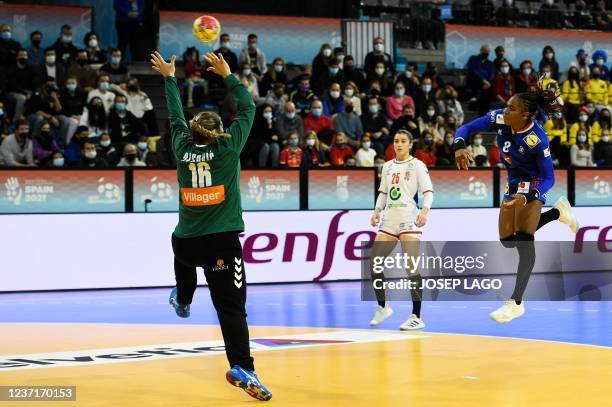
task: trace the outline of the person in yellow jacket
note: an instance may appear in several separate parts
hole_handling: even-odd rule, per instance
[[[542,73],[541,71],[542,78],[540,79],[541,83],[541,88],[545,90],[551,88],[549,87],[553,86],[558,89],[559,85],[557,81],[556,80],[552,78],[552,66],[548,64],[544,64],[542,67]]]
[[[608,96],[609,92],[608,87],[608,83],[600,78],[601,70],[597,67],[592,69],[590,78],[585,87],[586,98],[593,103],[600,109],[608,104]]]
[[[567,140],[568,138],[568,130],[565,118],[562,115],[559,119],[554,117],[544,123],[544,129],[549,139],[550,151],[553,157],[553,163],[556,165],[563,164],[567,152],[564,154],[563,150],[567,150],[568,146]]]
[[[572,123],[576,122],[579,108],[584,102],[585,95],[583,82],[580,80],[578,67],[574,66],[571,66],[568,71],[567,80],[562,83],[562,97],[566,110],[566,118],[568,123]]]
[[[610,131],[612,126],[610,109],[604,107],[600,112],[599,118],[593,124],[590,131],[589,136],[591,140],[595,139],[594,143],[600,140],[602,135],[603,131],[607,130]]]
[[[590,135],[591,127],[592,127],[589,121],[589,111],[587,107],[584,106],[580,108],[578,116],[578,121],[571,126],[569,130],[569,136],[567,140],[567,144],[572,145],[576,143],[576,136],[579,131],[582,130],[588,135]],[[599,137],[595,140],[589,136],[592,143],[599,141]]]

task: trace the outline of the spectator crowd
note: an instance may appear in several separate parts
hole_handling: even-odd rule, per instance
[[[487,43],[467,62],[467,84],[459,87],[442,77],[434,63],[423,66],[408,62],[405,70],[397,71],[392,56],[384,52],[386,39],[378,37],[363,61],[357,61],[342,48],[323,43],[309,66],[289,67],[281,56],[275,56],[270,62],[260,47],[257,35],[249,34],[245,48],[234,54],[230,34],[222,34],[216,53],[222,53],[233,73],[249,90],[257,107],[254,123],[241,157],[243,167],[269,168],[360,167],[381,167],[384,162],[394,158],[393,136],[400,128],[409,131],[414,140],[412,153],[429,167],[454,165],[453,135],[473,109],[482,114],[491,109],[503,108],[513,94],[533,90],[540,83],[543,87],[557,89],[566,111],[556,117],[547,117],[542,111],[536,116],[547,131],[555,164],[581,166],[612,165],[611,122],[609,104],[612,98],[607,52],[577,50],[574,61],[568,67],[559,67],[553,46],[543,47],[541,61],[522,60],[516,67],[507,60],[503,46],[494,47],[494,59]],[[101,49],[98,33],[88,32],[79,44],[73,39],[71,26],[63,25],[54,44],[42,50],[42,32],[32,31],[29,45],[13,41],[11,25],[3,24],[0,29],[0,166],[92,167],[133,166],[165,166],[173,163],[157,152],[168,142],[160,134],[153,104],[125,63],[120,48]],[[187,112],[201,104],[201,96],[224,89],[224,82],[209,72],[197,49],[189,48],[183,55],[184,78],[182,85]],[[479,166],[499,166],[499,151],[492,134],[478,134],[471,138],[469,147]],[[219,111],[228,127],[236,113],[236,104],[226,91]]]

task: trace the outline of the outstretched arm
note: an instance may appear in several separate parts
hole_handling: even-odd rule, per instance
[[[470,164],[474,162],[472,155],[466,148],[466,143],[469,139],[470,135],[479,132],[484,131],[489,129],[491,125],[491,118],[494,112],[490,112],[489,114],[485,115],[459,127],[456,132],[454,141],[455,159],[458,169],[462,169],[467,170]]]
[[[191,143],[191,132],[185,119],[182,107],[182,103],[178,86],[175,76],[175,63],[176,57],[173,55],[169,63],[165,61],[159,52],[156,52],[151,55],[152,68],[162,75],[165,80],[165,91],[168,109],[168,116],[170,124],[172,146],[176,158],[181,157],[185,149]]]
[[[221,54],[207,53],[204,59],[211,65],[207,70],[215,73],[223,77],[226,84],[230,90],[237,104],[238,109],[236,117],[229,129],[231,137],[228,141],[231,148],[239,154],[245,144],[253,122],[255,114],[255,107],[251,93],[246,88],[236,77],[232,75],[229,66]]]

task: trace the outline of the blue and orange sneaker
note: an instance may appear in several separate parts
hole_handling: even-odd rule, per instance
[[[244,391],[252,397],[262,401],[266,401],[271,400],[272,394],[259,380],[254,371],[248,371],[237,365],[227,371],[226,376],[227,381],[234,386],[242,388]]]
[[[182,304],[178,303],[177,298],[177,287],[173,288],[169,298],[169,302],[173,307],[174,308],[177,315],[178,316],[182,318],[188,318],[190,315],[190,305],[188,304]]]

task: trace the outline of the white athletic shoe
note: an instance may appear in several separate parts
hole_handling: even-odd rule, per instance
[[[378,304],[374,315],[371,321],[370,322],[370,326],[376,326],[378,325],[383,321],[388,318],[393,314],[393,310],[390,307],[388,303],[387,303],[384,308],[379,305]]]
[[[559,210],[560,215],[558,220],[563,223],[567,224],[573,233],[577,233],[579,228],[579,224],[574,212],[568,200],[564,197],[560,197],[557,201],[553,206],[555,208]]]
[[[518,306],[515,301],[511,299],[505,302],[501,307],[494,311],[490,313],[490,317],[494,320],[499,323],[506,323],[512,320],[521,316],[525,313],[524,301]]]
[[[411,314],[409,318],[400,326],[400,330],[405,331],[409,331],[423,329],[425,326],[424,321],[418,317],[414,314]]]

